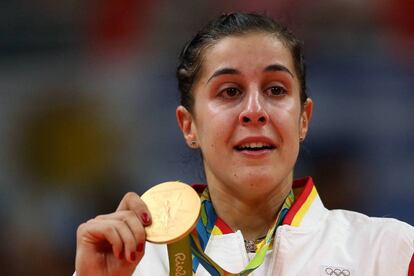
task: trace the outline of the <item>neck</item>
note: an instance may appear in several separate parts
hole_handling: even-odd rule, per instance
[[[268,190],[262,189],[264,191],[258,192],[257,190],[249,192],[243,193],[236,189],[230,189],[227,187],[238,187],[234,185],[222,185],[209,181],[209,188],[210,196],[217,214],[223,220],[235,231],[240,230],[246,240],[254,240],[264,236],[268,231],[276,219],[277,213],[280,209],[291,188],[292,182],[292,174],[280,183],[271,185],[272,189]],[[251,185],[242,185],[245,187],[251,187]]]

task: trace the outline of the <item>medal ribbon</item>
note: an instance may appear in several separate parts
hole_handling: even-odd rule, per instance
[[[187,236],[182,239],[176,242],[167,245],[169,260],[170,273],[168,274],[171,276],[177,276],[192,275],[192,257],[191,253],[189,236]]]
[[[207,186],[201,196],[201,208],[200,217],[196,226],[190,235],[191,251],[193,255],[192,269],[194,273],[200,263],[212,276],[243,276],[247,275],[263,264],[267,252],[270,246],[276,231],[277,226],[279,226],[294,201],[294,192],[291,190],[277,215],[277,217],[272,226],[269,230],[264,241],[264,243],[256,252],[254,257],[242,271],[236,274],[228,272],[223,269],[204,253],[205,248],[210,237],[218,217],[215,212],[209,196],[209,194]]]

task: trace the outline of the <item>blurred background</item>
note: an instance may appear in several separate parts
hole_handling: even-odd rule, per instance
[[[330,208],[345,208],[380,217],[395,217],[414,225],[414,53],[414,2],[409,0],[323,1],[290,0],[272,1],[203,1],[181,0],[176,1],[98,0],[92,1],[70,0],[40,0],[36,1],[4,0],[0,2],[0,148],[0,262],[3,275],[71,275],[74,269],[76,227],[81,223],[99,214],[113,211],[126,191],[141,193],[156,183],[172,180],[181,180],[188,183],[203,182],[200,156],[187,149],[175,121],[175,108],[179,102],[175,71],[178,54],[182,46],[208,20],[224,12],[237,11],[265,12],[289,26],[305,43],[308,68],[308,90],[316,105],[310,133],[302,148],[296,176],[312,175],[324,202]]]

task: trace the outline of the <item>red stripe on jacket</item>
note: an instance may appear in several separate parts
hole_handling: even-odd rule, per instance
[[[288,224],[289,226],[292,222],[295,216],[304,203],[307,199],[313,188],[313,182],[312,178],[308,177],[306,177],[301,179],[293,181],[293,188],[304,187],[304,188],[300,195],[298,196],[286,215],[283,221],[283,224]]]

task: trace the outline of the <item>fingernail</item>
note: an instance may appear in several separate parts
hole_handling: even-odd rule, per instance
[[[135,253],[136,252],[131,252],[130,257],[131,261],[135,261],[136,256]]]
[[[144,212],[145,213],[142,213],[141,217],[144,224],[146,225],[150,223],[150,219],[148,213]]]
[[[137,246],[137,252],[139,252],[139,253],[143,251],[143,243],[139,243]]]

